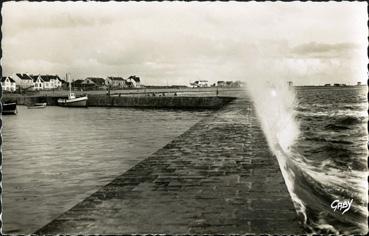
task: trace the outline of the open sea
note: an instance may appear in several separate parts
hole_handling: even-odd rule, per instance
[[[293,188],[297,198],[301,201],[303,216],[305,220],[305,225],[313,232],[319,233],[352,234],[357,233],[366,234],[368,227],[367,219],[368,215],[367,207],[368,201],[368,164],[367,160],[368,154],[368,104],[367,95],[368,91],[366,86],[349,87],[313,88],[300,89],[296,90],[296,117],[300,131],[297,141],[292,147],[292,151],[288,159],[288,171],[293,177]],[[335,210],[330,206],[334,200],[352,200],[352,207],[346,212]]]
[[[68,109],[57,107],[48,107],[42,110],[31,110],[19,105],[19,114],[15,116],[3,116],[3,173],[4,233],[32,233],[113,179],[169,142],[204,117],[211,113],[208,111],[182,111],[91,108],[85,109]],[[312,87],[300,88],[295,91],[293,118],[299,130],[298,135],[290,147],[290,152],[282,157],[277,155],[287,185],[296,209],[308,232],[350,234],[367,232],[367,208],[368,198],[367,167],[368,145],[367,119],[368,113],[367,86],[359,87]],[[346,213],[330,208],[334,200],[352,200],[352,206]],[[266,113],[273,122],[278,119],[274,114]]]

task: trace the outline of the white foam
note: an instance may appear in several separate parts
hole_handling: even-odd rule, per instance
[[[259,80],[257,81],[249,81],[247,84],[247,88],[253,100],[257,113],[270,148],[277,158],[283,176],[290,195],[293,201],[297,213],[303,216],[304,222],[305,224],[307,220],[304,203],[294,192],[294,174],[292,170],[288,168],[287,162],[288,156],[291,151],[291,147],[295,142],[299,134],[299,126],[295,118],[295,114],[294,107],[296,106],[295,101],[295,95],[293,87],[288,86],[287,81],[283,80],[273,81]]]
[[[307,219],[305,204],[301,198],[295,192],[294,186],[295,184],[295,170],[301,171],[304,175],[308,176],[314,181],[324,186],[328,186],[349,189],[362,196],[365,196],[366,192],[355,191],[355,189],[367,190],[367,185],[366,180],[362,178],[365,174],[354,171],[346,172],[340,172],[335,169],[328,169],[323,171],[322,169],[313,165],[301,155],[293,151],[291,147],[295,144],[300,132],[298,122],[295,118],[297,113],[294,108],[296,107],[295,93],[293,87],[289,87],[286,80],[281,79],[277,81],[268,81],[266,80],[252,81],[247,82],[247,88],[253,100],[259,120],[271,150],[276,156],[289,193],[292,199],[297,213],[303,217],[305,226],[309,227],[313,231],[312,225],[316,229],[325,229],[335,233],[339,231],[323,219],[310,225],[306,225]],[[358,205],[359,211],[365,215],[366,207]],[[358,111],[356,115],[362,115],[362,111]]]

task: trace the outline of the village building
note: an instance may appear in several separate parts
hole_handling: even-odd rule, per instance
[[[197,80],[199,81],[195,81],[192,83],[190,85],[195,88],[198,87],[209,87],[208,82],[207,80]]]
[[[134,86],[132,82],[127,80],[126,83],[127,88],[133,88]]]
[[[232,87],[233,81],[226,81],[225,84],[226,82],[226,87]]]
[[[244,87],[244,82],[238,80],[233,83],[233,87],[237,88]]]
[[[29,89],[33,90],[34,89],[34,85],[33,78],[26,74],[17,73],[11,77],[15,80],[16,84],[16,86],[22,89]]]
[[[139,77],[134,75],[132,76],[131,76],[127,79],[127,83],[128,87],[136,88],[140,88],[141,86],[141,82]]]
[[[93,78],[88,78],[84,79],[81,83],[81,88],[84,90],[92,90],[98,87],[98,85],[91,79]]]
[[[71,82],[71,87],[72,85],[73,90],[79,90],[83,89],[82,86],[82,82],[83,84],[84,80],[80,79],[76,80]]]
[[[3,91],[7,91],[12,92],[16,91],[16,84],[15,79],[14,81],[11,77],[7,76],[9,77],[2,77],[1,82],[1,84]]]
[[[43,89],[48,90],[54,89],[53,88],[51,82],[51,80],[47,77],[41,76],[41,78],[43,82]]]
[[[217,81],[217,87],[225,87],[225,81]]]
[[[43,82],[44,88],[45,89],[54,89],[62,87],[62,81],[58,75],[40,75],[41,78]]]
[[[123,88],[128,87],[127,83],[126,83],[127,81],[121,77],[107,77],[106,82],[107,80],[107,82],[111,88]]]
[[[334,83],[333,87],[334,86],[338,86],[339,87],[341,86],[344,87],[348,85],[344,84]]]
[[[61,85],[60,89],[66,90],[64,89],[69,89],[69,82],[65,81],[64,79],[60,79]]]
[[[105,89],[106,87],[106,82],[104,78],[96,77],[87,77],[85,80],[86,82],[82,84],[89,86],[90,87],[85,89]],[[91,82],[95,83],[94,84],[94,86],[90,86]]]
[[[30,75],[23,73],[24,74],[18,73],[17,72],[14,76],[16,83],[18,87],[25,90],[29,89],[34,90],[43,90],[61,88],[64,82],[58,75]]]
[[[44,88],[44,82],[41,77],[40,75],[28,75],[32,78],[34,85],[33,90],[43,90]]]

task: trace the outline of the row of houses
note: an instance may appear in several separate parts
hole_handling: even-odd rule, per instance
[[[18,89],[25,90],[30,90],[34,91],[41,90],[50,90],[63,88],[67,88],[69,85],[66,81],[62,79],[57,75],[36,75],[21,73],[16,73],[15,75],[2,77],[1,82],[2,87],[4,91],[14,92]],[[110,76],[105,79],[97,77],[88,77],[84,79],[80,79],[76,80],[71,83],[74,89],[105,89],[109,88],[113,89],[130,88],[137,88],[141,87],[140,80],[139,76],[131,76],[126,79],[121,78],[123,77],[112,77]]]
[[[88,90],[97,89],[108,89],[106,88],[113,89],[136,88],[141,88],[141,82],[139,77],[137,76],[131,76],[126,79],[119,77],[118,77],[109,76],[105,78],[97,77],[88,77],[84,79],[79,79],[72,82],[72,87],[76,89]]]
[[[212,84],[211,87],[219,87],[236,88],[242,87],[244,86],[243,82],[239,81],[217,81],[217,83]],[[190,84],[191,86],[195,88],[196,87],[210,87],[207,80],[198,80],[191,83]]]
[[[58,75],[35,75],[23,74],[17,73],[16,75],[10,76],[2,77],[1,82],[2,87],[4,91],[14,92],[15,91],[19,88],[26,90],[28,89],[31,90],[47,90],[54,89],[62,87],[63,83],[67,83],[61,79]]]
[[[324,86],[330,86],[341,87],[350,86],[354,86],[352,85],[348,85],[344,84],[334,83],[333,85],[331,84],[324,84]],[[356,86],[360,86],[363,84],[361,82],[357,82]]]
[[[219,87],[238,88],[243,87],[244,87],[244,83],[240,81],[217,81],[217,82],[216,86],[214,83],[214,86]]]

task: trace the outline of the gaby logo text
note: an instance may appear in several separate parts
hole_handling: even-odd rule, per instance
[[[331,204],[331,208],[335,210],[333,211],[339,210],[337,211],[342,211],[342,215],[350,209],[353,201],[353,199],[349,200],[346,200],[342,201],[338,200],[334,200]]]

